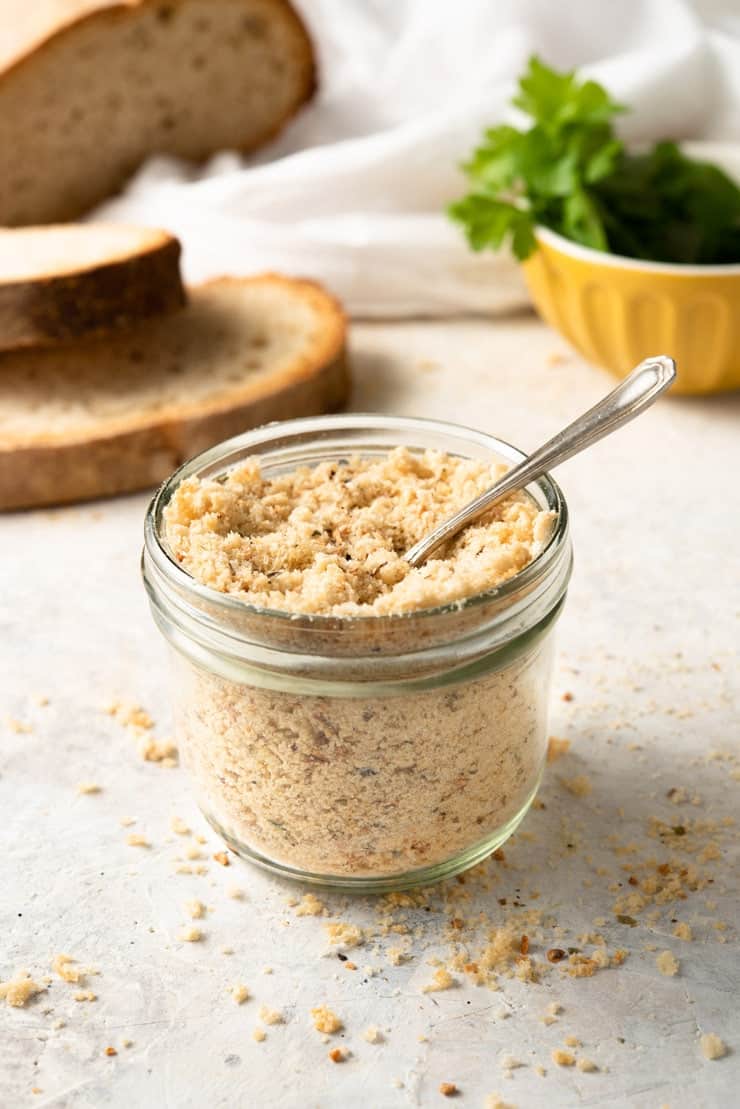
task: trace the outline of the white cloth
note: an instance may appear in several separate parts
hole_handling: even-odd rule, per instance
[[[272,269],[318,278],[340,296],[354,315],[391,316],[508,310],[525,303],[522,281],[507,253],[474,255],[444,213],[445,205],[466,190],[459,163],[469,153],[484,127],[512,114],[507,106],[517,77],[534,51],[555,67],[575,67],[606,84],[613,96],[633,109],[619,121],[622,134],[631,141],[694,137],[740,140],[740,13],[735,0],[571,0],[567,5],[545,0],[301,0],[297,2],[317,46],[321,78],[320,94],[271,146],[250,159],[223,152],[199,173],[163,157],[151,160],[120,197],[100,207],[95,216],[159,224],[179,235],[185,247],[185,271],[188,279]]]

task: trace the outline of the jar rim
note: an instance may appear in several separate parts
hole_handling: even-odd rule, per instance
[[[413,431],[453,436],[487,450],[513,465],[526,458],[526,454],[506,441],[458,423],[420,417],[389,416],[371,413],[352,413],[300,418],[269,423],[221,442],[188,459],[165,480],[150,501],[145,518],[145,553],[166,582],[229,614],[238,613],[274,621],[284,620],[294,627],[307,624],[317,629],[323,626],[356,628],[388,622],[438,618],[447,613],[457,613],[494,601],[505,602],[508,596],[514,597],[545,574],[568,539],[569,519],[567,504],[559,486],[548,473],[525,487],[528,492],[536,488],[555,517],[554,527],[542,550],[524,569],[490,589],[437,606],[398,613],[337,615],[320,613],[303,614],[255,605],[241,600],[238,595],[221,592],[199,582],[178,563],[168,548],[163,529],[164,510],[178,486],[187,478],[224,474],[245,457],[245,452],[269,455],[271,446],[316,435],[318,443],[323,433],[349,431],[409,431],[409,449],[414,450]]]

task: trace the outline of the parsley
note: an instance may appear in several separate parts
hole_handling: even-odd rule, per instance
[[[508,242],[517,258],[526,259],[536,247],[535,227],[540,224],[593,249],[655,261],[702,264],[740,262],[740,188],[718,167],[690,159],[672,142],[660,142],[644,153],[629,154],[614,130],[614,117],[626,108],[614,102],[603,87],[592,81],[580,82],[574,73],[557,73],[533,56],[512,103],[532,118],[533,124],[526,131],[507,125],[490,128],[464,168],[472,190],[448,209],[452,218],[462,224],[472,249],[498,248]]]

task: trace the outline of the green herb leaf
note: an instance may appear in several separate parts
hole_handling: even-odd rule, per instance
[[[558,73],[533,56],[520,82],[514,104],[530,116],[533,124],[524,130],[506,124],[486,130],[483,141],[464,168],[473,190],[449,209],[451,217],[462,224],[472,247],[477,250],[509,244],[518,258],[526,258],[536,246],[534,231],[538,223],[594,249],[656,260],[702,263],[740,261],[740,189],[717,167],[689,159],[672,142],[661,142],[642,155],[627,154],[613,127],[613,119],[622,109],[597,82],[579,80],[575,72]]]

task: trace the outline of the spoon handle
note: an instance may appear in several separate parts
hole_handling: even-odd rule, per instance
[[[661,355],[644,360],[611,392],[507,473],[488,490],[463,508],[408,551],[404,557],[412,566],[418,566],[436,549],[510,492],[522,488],[543,474],[591,445],[631,420],[655,401],[674,381],[676,374],[675,363],[671,358]]]

